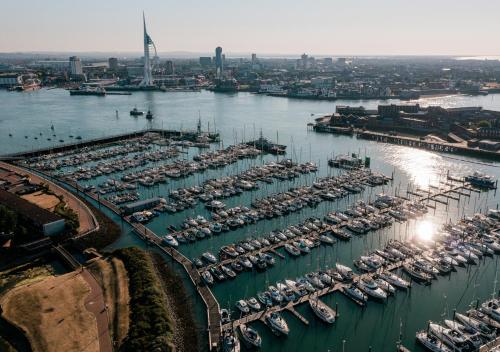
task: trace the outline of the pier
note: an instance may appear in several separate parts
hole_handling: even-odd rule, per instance
[[[60,145],[51,147],[43,148],[22,152],[3,155],[0,157],[4,160],[19,160],[44,155],[70,151],[98,145],[103,146],[110,144],[135,138],[142,137],[148,133],[157,133],[166,138],[182,138],[185,140],[194,140],[200,133],[205,134],[215,142],[219,140],[219,134],[207,132],[171,130],[152,128],[143,130],[104,137],[84,140],[78,140],[72,143],[61,143]]]
[[[357,138],[371,140],[379,142],[387,143],[405,146],[437,152],[452,153],[485,158],[496,160],[500,157],[500,153],[476,148],[470,148],[464,145],[460,145],[444,142],[431,142],[419,139],[420,138],[402,136],[370,131],[358,131]]]

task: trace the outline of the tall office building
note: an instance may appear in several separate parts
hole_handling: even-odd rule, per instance
[[[154,49],[155,54],[154,57],[157,57],[156,48],[151,38],[147,32],[144,13],[143,14],[143,19],[144,41],[144,69],[143,78],[139,85],[142,86],[152,86],[153,84],[152,64],[150,56],[150,46]]]
[[[82,75],[83,73],[82,64],[80,58],[79,58],[75,56],[71,56],[69,59],[70,70],[70,74],[73,75]]]
[[[165,63],[165,70],[167,75],[171,75],[175,73],[175,67],[173,61],[169,60],[168,59]]]
[[[216,78],[222,78],[223,70],[223,60],[222,49],[221,47],[217,47],[215,50],[215,60],[216,74]]]
[[[257,55],[254,53],[252,53],[251,58],[251,62],[252,64],[256,64],[257,62]]]
[[[110,70],[116,71],[118,68],[118,59],[113,57],[108,59],[108,66]]]

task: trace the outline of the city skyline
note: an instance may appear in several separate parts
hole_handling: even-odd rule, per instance
[[[401,2],[386,0],[383,6],[360,0],[354,4],[346,3],[338,4],[321,0],[313,3],[298,1],[276,1],[269,4],[259,0],[249,4],[239,4],[237,8],[225,0],[212,4],[187,1],[182,3],[151,1],[138,7],[135,3],[111,1],[104,4],[91,0],[83,4],[69,4],[59,1],[44,4],[25,2],[4,4],[0,17],[3,29],[10,35],[0,38],[0,52],[110,52],[141,53],[141,40],[142,10],[146,12],[149,33],[155,38],[159,53],[212,53],[214,47],[221,46],[228,55],[255,52],[272,56],[298,55],[303,52],[318,55],[436,55],[458,56],[479,55],[494,56],[500,54],[500,43],[488,40],[490,33],[500,32],[500,23],[493,18],[500,10],[500,4],[482,0],[473,3],[444,0],[438,3],[425,0],[416,7],[409,7]],[[12,13],[23,13],[23,21],[19,21]]]

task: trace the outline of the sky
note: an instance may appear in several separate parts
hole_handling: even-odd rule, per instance
[[[232,53],[282,54],[350,55],[500,55],[500,0],[248,0],[77,0],[0,0],[0,52],[25,52],[42,51],[65,52],[130,52],[139,53],[142,49],[142,10],[146,15],[148,30],[159,52],[213,53],[215,46],[222,46],[228,57]]]

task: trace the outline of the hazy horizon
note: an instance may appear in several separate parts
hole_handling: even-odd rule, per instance
[[[0,19],[2,32],[9,34],[0,37],[0,53],[65,53],[118,53],[139,54],[142,50],[142,11],[145,11],[148,30],[160,53],[197,53],[210,54],[217,45],[230,55],[256,53],[265,56],[295,56],[304,53],[321,56],[500,56],[500,41],[491,40],[493,33],[500,33],[500,21],[495,17],[500,11],[500,2],[478,0],[474,2],[443,0],[439,1],[421,0],[416,7],[406,1],[396,0],[339,2],[330,0],[303,1],[299,0],[276,0],[272,2],[261,0],[235,5],[230,0],[220,0],[213,3],[189,0],[183,2],[152,0],[142,4],[127,0],[72,2],[57,0],[42,2],[23,0],[3,4]]]

